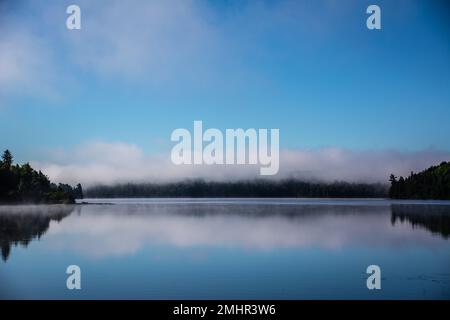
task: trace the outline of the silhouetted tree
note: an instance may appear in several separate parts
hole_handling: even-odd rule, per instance
[[[10,151],[8,149],[6,150],[5,150],[2,156],[1,167],[6,168],[4,169],[9,169],[11,166],[13,161],[13,157]]]
[[[82,199],[83,197],[83,190],[81,184],[78,183],[74,190],[74,197],[77,199]]]
[[[389,190],[389,197],[392,198],[396,198],[398,194],[398,192],[397,177],[393,174],[391,174],[389,180],[391,184],[391,186]]]
[[[431,167],[421,172],[417,173],[411,172],[407,178],[400,177],[397,181],[395,176],[391,174],[390,180],[391,184],[389,192],[389,197],[396,199],[450,199],[450,162],[442,162],[440,165]]]

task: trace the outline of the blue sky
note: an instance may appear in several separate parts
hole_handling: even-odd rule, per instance
[[[171,148],[170,135],[175,128],[192,128],[193,120],[202,120],[207,128],[280,128],[280,148],[291,150],[334,148],[353,151],[390,150],[397,152],[450,151],[450,26],[446,1],[126,1],[81,1],[0,1],[0,147],[11,149],[19,161],[54,161],[55,150],[67,152],[94,141],[135,145],[146,155],[169,153]],[[82,12],[82,29],[70,31],[65,28],[66,8],[71,3],[79,4]],[[371,31],[366,28],[366,7],[371,4],[379,4],[382,14],[382,29]]]

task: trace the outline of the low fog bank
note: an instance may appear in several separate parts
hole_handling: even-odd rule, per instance
[[[280,170],[275,176],[259,176],[260,165],[175,165],[171,162],[170,153],[148,155],[137,145],[120,142],[91,142],[69,150],[61,151],[50,156],[50,159],[43,161],[33,161],[32,165],[47,174],[51,180],[58,182],[73,183],[81,183],[86,187],[91,187],[97,185],[111,185],[127,183],[166,183],[197,179],[215,182],[236,181],[260,179],[275,181],[293,179],[311,182],[328,182],[343,181],[351,183],[388,184],[389,174],[402,175],[408,175],[412,171],[417,172],[444,161],[450,160],[450,152],[436,149],[429,149],[417,151],[377,150],[355,150],[340,148],[292,149],[280,149]]]

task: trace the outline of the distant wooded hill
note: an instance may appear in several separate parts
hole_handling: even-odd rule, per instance
[[[157,184],[153,183],[133,184],[134,183],[120,184],[111,186],[101,185],[88,188],[85,192],[85,197],[100,198],[111,198],[128,197],[132,198],[145,197],[190,197],[194,198],[209,197],[236,197],[243,198],[258,197],[262,198],[281,197],[287,198],[292,197],[339,198],[364,198],[387,197],[388,193],[388,186],[381,184],[370,184],[339,182],[329,183],[307,182],[296,180],[285,180],[281,181],[263,180],[238,181],[234,182],[209,182],[201,180],[190,180],[181,182]]]
[[[392,173],[390,177],[391,186],[389,190],[389,196],[394,199],[435,199],[450,200],[450,162],[443,162],[439,165],[433,166],[421,172],[417,173],[411,172],[410,176],[397,178]]]

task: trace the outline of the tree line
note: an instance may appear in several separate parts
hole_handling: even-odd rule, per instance
[[[389,191],[390,198],[397,199],[435,199],[450,200],[450,162],[443,162],[437,166],[433,166],[425,170],[418,173],[411,172],[409,176],[404,178],[401,175],[398,179],[395,175],[391,174],[390,179],[391,185]]]
[[[0,203],[74,203],[76,198],[83,198],[83,192],[82,187],[79,183],[75,188],[67,184],[56,184],[51,182],[47,176],[40,171],[34,170],[28,162],[22,165],[17,164],[13,165],[13,156],[9,150],[5,150],[0,161]]]
[[[85,192],[86,197],[99,198],[112,198],[127,197],[131,198],[148,197],[190,197],[194,198],[211,197],[239,197],[248,198],[253,197],[258,198],[282,197],[286,198],[290,197],[333,198],[366,198],[387,197],[388,187],[383,184],[373,184],[340,182],[326,183],[301,181],[294,179],[281,180],[283,181],[267,180],[255,180],[228,182],[216,182],[200,180],[188,180],[180,182],[164,183],[130,183],[111,185],[99,185],[88,188]]]
[[[216,197],[269,198],[273,197],[288,198],[308,197],[313,198],[383,198],[388,196],[393,199],[450,199],[450,162],[443,162],[439,165],[433,166],[419,173],[411,172],[410,176],[406,177],[390,175],[390,187],[384,184],[376,183],[322,182],[304,181],[296,179],[275,180],[261,179],[223,182],[205,181],[200,179],[163,183],[128,183],[112,185],[99,185],[90,187],[85,193],[87,197],[97,198],[140,197],[190,197],[194,198],[209,197]],[[28,162],[22,165],[13,164],[13,156],[9,150],[5,150],[0,161],[0,203],[74,203],[77,198],[83,198],[83,190],[80,184],[74,187],[67,184],[56,184],[51,182],[47,176],[40,171],[34,170]]]

